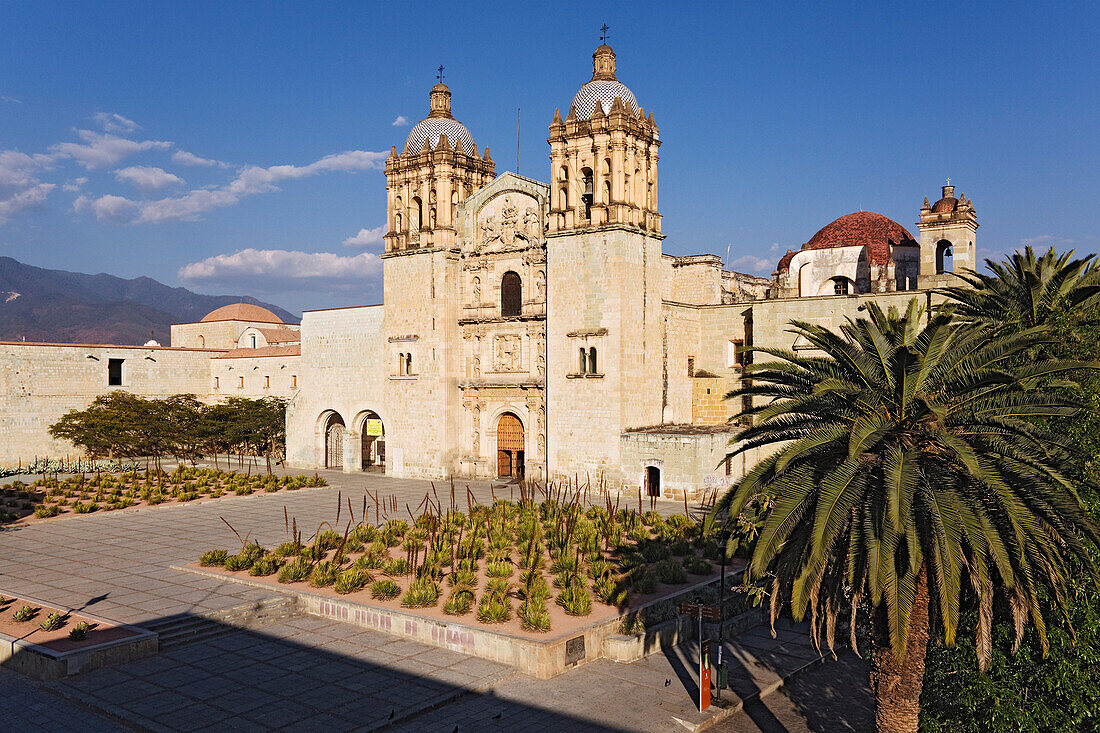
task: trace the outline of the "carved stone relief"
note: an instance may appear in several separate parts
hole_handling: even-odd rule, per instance
[[[496,198],[489,202],[477,215],[478,223],[476,230],[478,240],[475,244],[475,251],[487,252],[531,245],[541,240],[542,224],[537,201],[528,195],[516,191]]]
[[[522,355],[521,338],[517,335],[497,335],[494,340],[494,368],[501,372],[517,372],[522,371]]]

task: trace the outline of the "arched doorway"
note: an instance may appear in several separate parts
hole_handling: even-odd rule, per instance
[[[505,413],[500,416],[497,426],[497,436],[498,476],[522,479],[524,474],[524,457],[525,439],[523,425],[517,416],[511,413]]]
[[[339,415],[334,413],[328,419],[325,429],[325,468],[338,469],[343,469],[343,452],[345,428],[343,420]]]
[[[372,411],[367,413],[361,427],[362,471],[385,472],[385,439],[384,426],[379,416]]]
[[[659,497],[660,493],[661,477],[659,468],[654,466],[647,466],[645,474],[646,494],[650,497]]]

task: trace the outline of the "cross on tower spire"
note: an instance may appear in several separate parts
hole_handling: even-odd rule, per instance
[[[444,74],[444,66],[440,65],[438,68],[437,80],[441,83],[443,82]]]
[[[600,36],[601,43],[605,43],[609,36],[608,31],[609,27],[605,22],[600,29],[602,33],[601,38]]]
[[[947,185],[950,185],[951,180],[949,176],[946,180]]]

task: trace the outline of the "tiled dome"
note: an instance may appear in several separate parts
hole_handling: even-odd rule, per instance
[[[595,79],[584,84],[574,97],[572,104],[579,119],[589,119],[595,110],[598,101],[602,105],[604,114],[609,113],[615,98],[620,97],[629,112],[636,113],[638,109],[638,104],[634,95],[631,90],[617,80],[605,80]]]
[[[468,129],[461,123],[450,117],[429,117],[416,124],[409,132],[404,149],[404,154],[410,153],[415,154],[420,152],[427,141],[433,150],[438,144],[440,135],[446,135],[449,143],[455,149],[461,148],[467,155],[475,155],[476,145]]]
[[[236,303],[215,309],[202,318],[201,322],[229,321],[230,320],[269,323],[281,324],[284,322],[279,317],[269,310],[260,306],[246,303]]]
[[[870,262],[874,264],[887,264],[890,260],[890,247],[895,246],[916,246],[916,242],[908,231],[902,226],[889,218],[877,213],[860,211],[843,216],[822,228],[801,248],[808,250],[855,246],[866,247]]]

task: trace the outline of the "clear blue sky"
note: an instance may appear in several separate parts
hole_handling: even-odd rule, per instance
[[[727,253],[737,269],[769,275],[779,255],[837,217],[860,208],[881,212],[911,229],[925,195],[934,201],[946,176],[975,202],[980,256],[997,256],[1026,242],[1098,251],[1100,182],[1100,12],[1094,3],[501,3],[66,3],[0,4],[0,253],[39,266],[157,278],[208,293],[249,293],[295,310],[379,301],[381,284],[377,230],[384,222],[384,176],[378,165],[392,145],[402,146],[410,125],[425,116],[436,67],[444,63],[455,115],[492,154],[499,172],[516,168],[516,108],[522,108],[521,173],[547,179],[547,124],[589,77],[600,24],[609,24],[620,77],[661,128],[660,198],[668,253]]]

